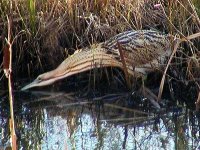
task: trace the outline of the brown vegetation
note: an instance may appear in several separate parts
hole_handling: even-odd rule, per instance
[[[95,42],[101,42],[116,34],[129,29],[148,29],[157,30],[182,37],[196,33],[200,31],[200,20],[198,16],[200,15],[200,8],[198,0],[175,0],[163,1],[157,0],[153,1],[147,0],[98,0],[94,1],[90,0],[43,0],[39,1],[33,0],[16,0],[12,1],[2,0],[0,3],[0,28],[2,47],[5,47],[5,39],[7,32],[7,15],[12,17],[13,24],[12,28],[13,46],[13,66],[14,75],[20,76],[35,75],[36,70],[45,70],[57,66],[67,56],[72,54],[75,50],[89,45]],[[200,78],[200,60],[199,43],[200,39],[196,38],[191,41],[188,41],[181,44],[171,65],[173,69],[173,74],[177,80],[179,80],[186,85],[190,82],[194,82],[198,92],[200,88]]]

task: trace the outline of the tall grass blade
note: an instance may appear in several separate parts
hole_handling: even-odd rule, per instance
[[[30,20],[31,26],[31,30],[34,35],[36,31],[36,10],[35,5],[36,1],[34,0],[29,0],[28,3],[29,3],[28,7],[29,5],[28,9],[29,7]]]

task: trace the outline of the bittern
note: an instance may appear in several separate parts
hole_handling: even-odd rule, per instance
[[[40,75],[31,83],[22,88],[21,90],[26,90],[35,87],[43,86],[51,84],[58,80],[69,77],[69,76],[89,70],[94,68],[109,67],[117,67],[122,69],[123,71],[125,66],[128,74],[133,75],[138,74],[143,74],[147,73],[148,69],[158,65],[165,57],[171,55],[170,42],[170,35],[161,33],[157,31],[147,30],[130,30],[132,31],[127,31],[119,34],[115,36],[104,42],[98,44],[94,44],[84,49],[77,50],[74,54],[67,58],[54,70],[44,73]]]

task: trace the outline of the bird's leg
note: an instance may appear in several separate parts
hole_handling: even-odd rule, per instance
[[[158,102],[156,101],[158,101],[158,97],[149,89],[145,87],[144,87],[143,91],[144,91],[143,95],[147,98],[149,99],[149,100],[153,105],[154,106],[156,107],[154,108],[160,109],[161,108]]]
[[[146,78],[146,76],[143,76],[142,79],[142,93],[146,92],[145,91],[145,89],[144,80],[145,80],[144,77]]]
[[[144,79],[142,76],[142,84],[141,91],[143,96],[150,100],[150,102],[156,107],[154,108],[160,109],[160,106],[158,102],[156,101],[158,101],[158,97],[148,88],[147,88],[144,83]]]

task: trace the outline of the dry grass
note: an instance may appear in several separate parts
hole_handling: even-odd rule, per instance
[[[64,58],[73,53],[76,49],[84,47],[96,42],[103,41],[116,34],[129,29],[153,29],[158,30],[175,35],[177,34],[182,37],[187,36],[200,31],[200,20],[198,16],[200,15],[200,5],[198,0],[176,0],[176,3],[172,0],[166,1],[154,0],[156,1],[144,0],[98,0],[94,1],[90,0],[43,0],[39,1],[33,0],[16,0],[12,1],[2,0],[0,3],[0,30],[2,43],[5,44],[4,38],[7,31],[7,26],[6,15],[12,16],[13,20],[13,38],[15,37],[13,49],[14,65],[14,71],[16,75],[27,76],[27,74],[35,76],[34,72],[39,69],[39,72],[48,68],[57,66]],[[176,55],[179,59],[174,59],[174,63],[173,67],[179,75],[178,80],[191,81],[196,82],[199,89],[200,63],[200,57],[199,46],[200,39],[195,39],[190,42],[185,42],[181,44]]]

